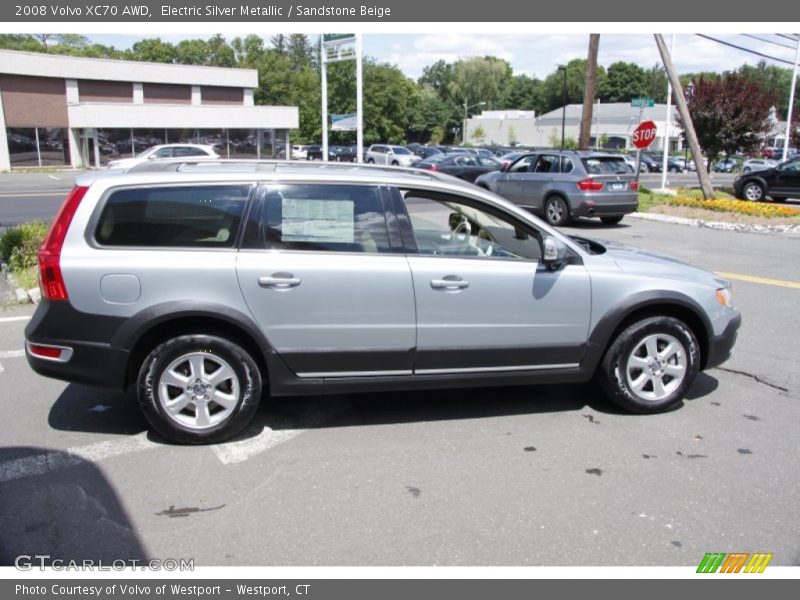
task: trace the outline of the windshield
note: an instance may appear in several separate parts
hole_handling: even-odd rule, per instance
[[[403,147],[393,146],[391,148],[395,155],[406,155],[413,154],[407,148]]]

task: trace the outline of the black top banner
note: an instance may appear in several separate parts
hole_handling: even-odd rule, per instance
[[[674,0],[661,4],[639,0],[607,0],[603,2],[580,3],[520,2],[516,0],[500,0],[489,3],[467,0],[457,3],[420,0],[297,0],[196,0],[57,0],[13,0],[0,6],[0,20],[7,22],[240,22],[277,23],[406,22],[660,22],[779,22],[786,25],[795,24],[794,30],[800,29],[800,3],[786,3],[773,10],[757,10],[751,1],[730,0],[721,5],[715,2],[699,3],[693,0]]]

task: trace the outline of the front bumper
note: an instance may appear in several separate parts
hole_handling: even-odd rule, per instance
[[[733,355],[734,349],[742,319],[739,313],[729,323],[721,335],[709,339],[708,354],[703,369],[709,369],[721,365]]]

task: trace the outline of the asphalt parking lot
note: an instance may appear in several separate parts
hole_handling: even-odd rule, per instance
[[[191,558],[199,565],[697,565],[706,552],[774,552],[773,565],[800,565],[800,523],[796,517],[800,472],[797,468],[800,383],[797,356],[800,240],[798,236],[715,231],[627,218],[617,227],[604,227],[586,219],[567,229],[572,233],[641,245],[731,276],[744,323],[734,358],[699,377],[683,408],[658,416],[620,414],[593,385],[543,386],[265,400],[253,426],[235,441],[206,447],[171,447],[148,433],[133,396],[40,378],[30,371],[22,354],[23,330],[33,307],[10,307],[0,313],[0,408],[7,417],[0,439],[0,564],[11,564],[17,555],[36,553],[71,559]]]

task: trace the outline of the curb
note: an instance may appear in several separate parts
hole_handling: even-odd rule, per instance
[[[38,304],[41,300],[41,292],[39,288],[32,288],[28,290],[25,290],[17,286],[16,283],[10,273],[7,269],[2,269],[2,276],[9,285],[18,304]]]
[[[669,223],[700,228],[728,231],[751,233],[767,233],[800,234],[800,225],[765,225],[721,222],[713,221],[709,221],[649,213],[636,213],[627,214],[627,217],[645,220]]]

